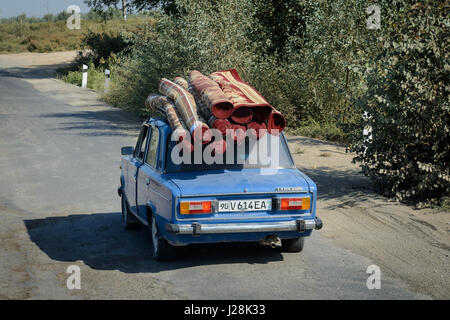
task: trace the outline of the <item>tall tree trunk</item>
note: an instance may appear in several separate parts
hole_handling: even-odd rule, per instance
[[[122,0],[122,9],[123,19],[126,20],[126,0]]]

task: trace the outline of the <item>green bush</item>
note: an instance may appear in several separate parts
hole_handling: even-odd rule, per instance
[[[127,56],[121,56],[121,65],[112,69],[112,83],[110,92],[107,97],[108,101],[127,109],[136,111],[142,114],[148,114],[147,110],[143,109],[143,102],[149,93],[157,91],[159,80],[163,77],[172,78],[176,76],[187,76],[190,70],[197,69],[207,74],[214,71],[232,68],[236,68],[243,78],[251,82],[251,77],[254,67],[254,50],[247,38],[246,33],[252,21],[252,9],[248,1],[244,0],[218,1],[214,4],[209,1],[178,0],[177,4],[183,16],[172,16],[155,13],[156,24],[147,24],[139,35],[133,39],[134,45]]]
[[[448,82],[450,69],[448,55],[448,8],[440,1],[428,1],[410,6],[407,1],[402,1],[383,14],[383,27],[377,39],[382,47],[378,56],[374,56],[367,79],[367,91],[357,104],[359,113],[367,112],[368,118],[360,121],[357,129],[360,134],[354,134],[353,150],[359,154],[355,159],[361,162],[364,172],[373,180],[378,191],[388,196],[394,196],[400,200],[411,199],[435,202],[450,194],[450,110],[448,97],[449,91]],[[366,126],[372,126],[372,140],[364,140],[360,132]]]
[[[91,51],[85,56],[96,65],[94,66],[104,65],[104,67],[109,67],[109,59],[111,55],[115,55],[120,52],[123,52],[130,46],[131,42],[125,38],[124,33],[117,30],[96,32],[89,29],[83,40],[82,45]]]

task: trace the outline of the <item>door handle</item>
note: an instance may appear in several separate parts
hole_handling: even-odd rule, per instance
[[[151,181],[150,178],[147,178],[146,181],[147,187],[149,185]]]

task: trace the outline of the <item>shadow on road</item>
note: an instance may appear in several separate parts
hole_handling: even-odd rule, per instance
[[[375,194],[373,190],[373,187],[369,179],[362,174],[355,170],[347,169],[349,170],[338,170],[328,167],[319,167],[314,169],[310,169],[300,168],[300,170],[313,180],[316,183],[318,192],[318,200],[326,200],[337,199],[352,198],[356,201],[362,201],[368,197],[373,197]]]
[[[38,116],[42,118],[50,118],[67,120],[67,122],[58,122],[62,125],[52,130],[64,131],[79,135],[90,136],[127,136],[134,135],[129,132],[138,132],[139,129],[143,120],[138,118],[119,109],[108,109],[106,110],[85,110],[77,112],[72,112],[50,113]]]
[[[282,251],[257,244],[251,243],[228,243],[193,245],[181,248],[175,260],[167,262],[158,262],[152,259],[151,250],[151,236],[149,231],[144,228],[133,230],[125,230],[122,226],[121,213],[96,213],[44,218],[24,221],[26,227],[31,240],[53,260],[68,262],[81,260],[87,265],[94,269],[103,270],[118,270],[128,273],[150,272],[155,273],[166,270],[181,269],[201,265],[211,265],[237,263],[260,264],[283,260]]]
[[[57,75],[56,70],[57,68],[69,65],[68,62],[64,64],[60,64],[40,65],[25,67],[12,67],[0,69],[0,75],[5,76],[10,76],[29,79],[43,79],[52,78]]]

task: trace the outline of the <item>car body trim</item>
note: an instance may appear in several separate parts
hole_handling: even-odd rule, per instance
[[[275,232],[292,231],[303,232],[314,229],[316,224],[314,219],[302,220],[304,219],[297,219],[304,222],[305,230],[298,230],[298,224],[296,220],[290,221],[274,222],[252,223],[241,223],[207,224],[194,223],[190,224],[174,224],[166,223],[166,231],[176,234],[186,234],[193,235],[210,234],[233,233],[258,232]]]

